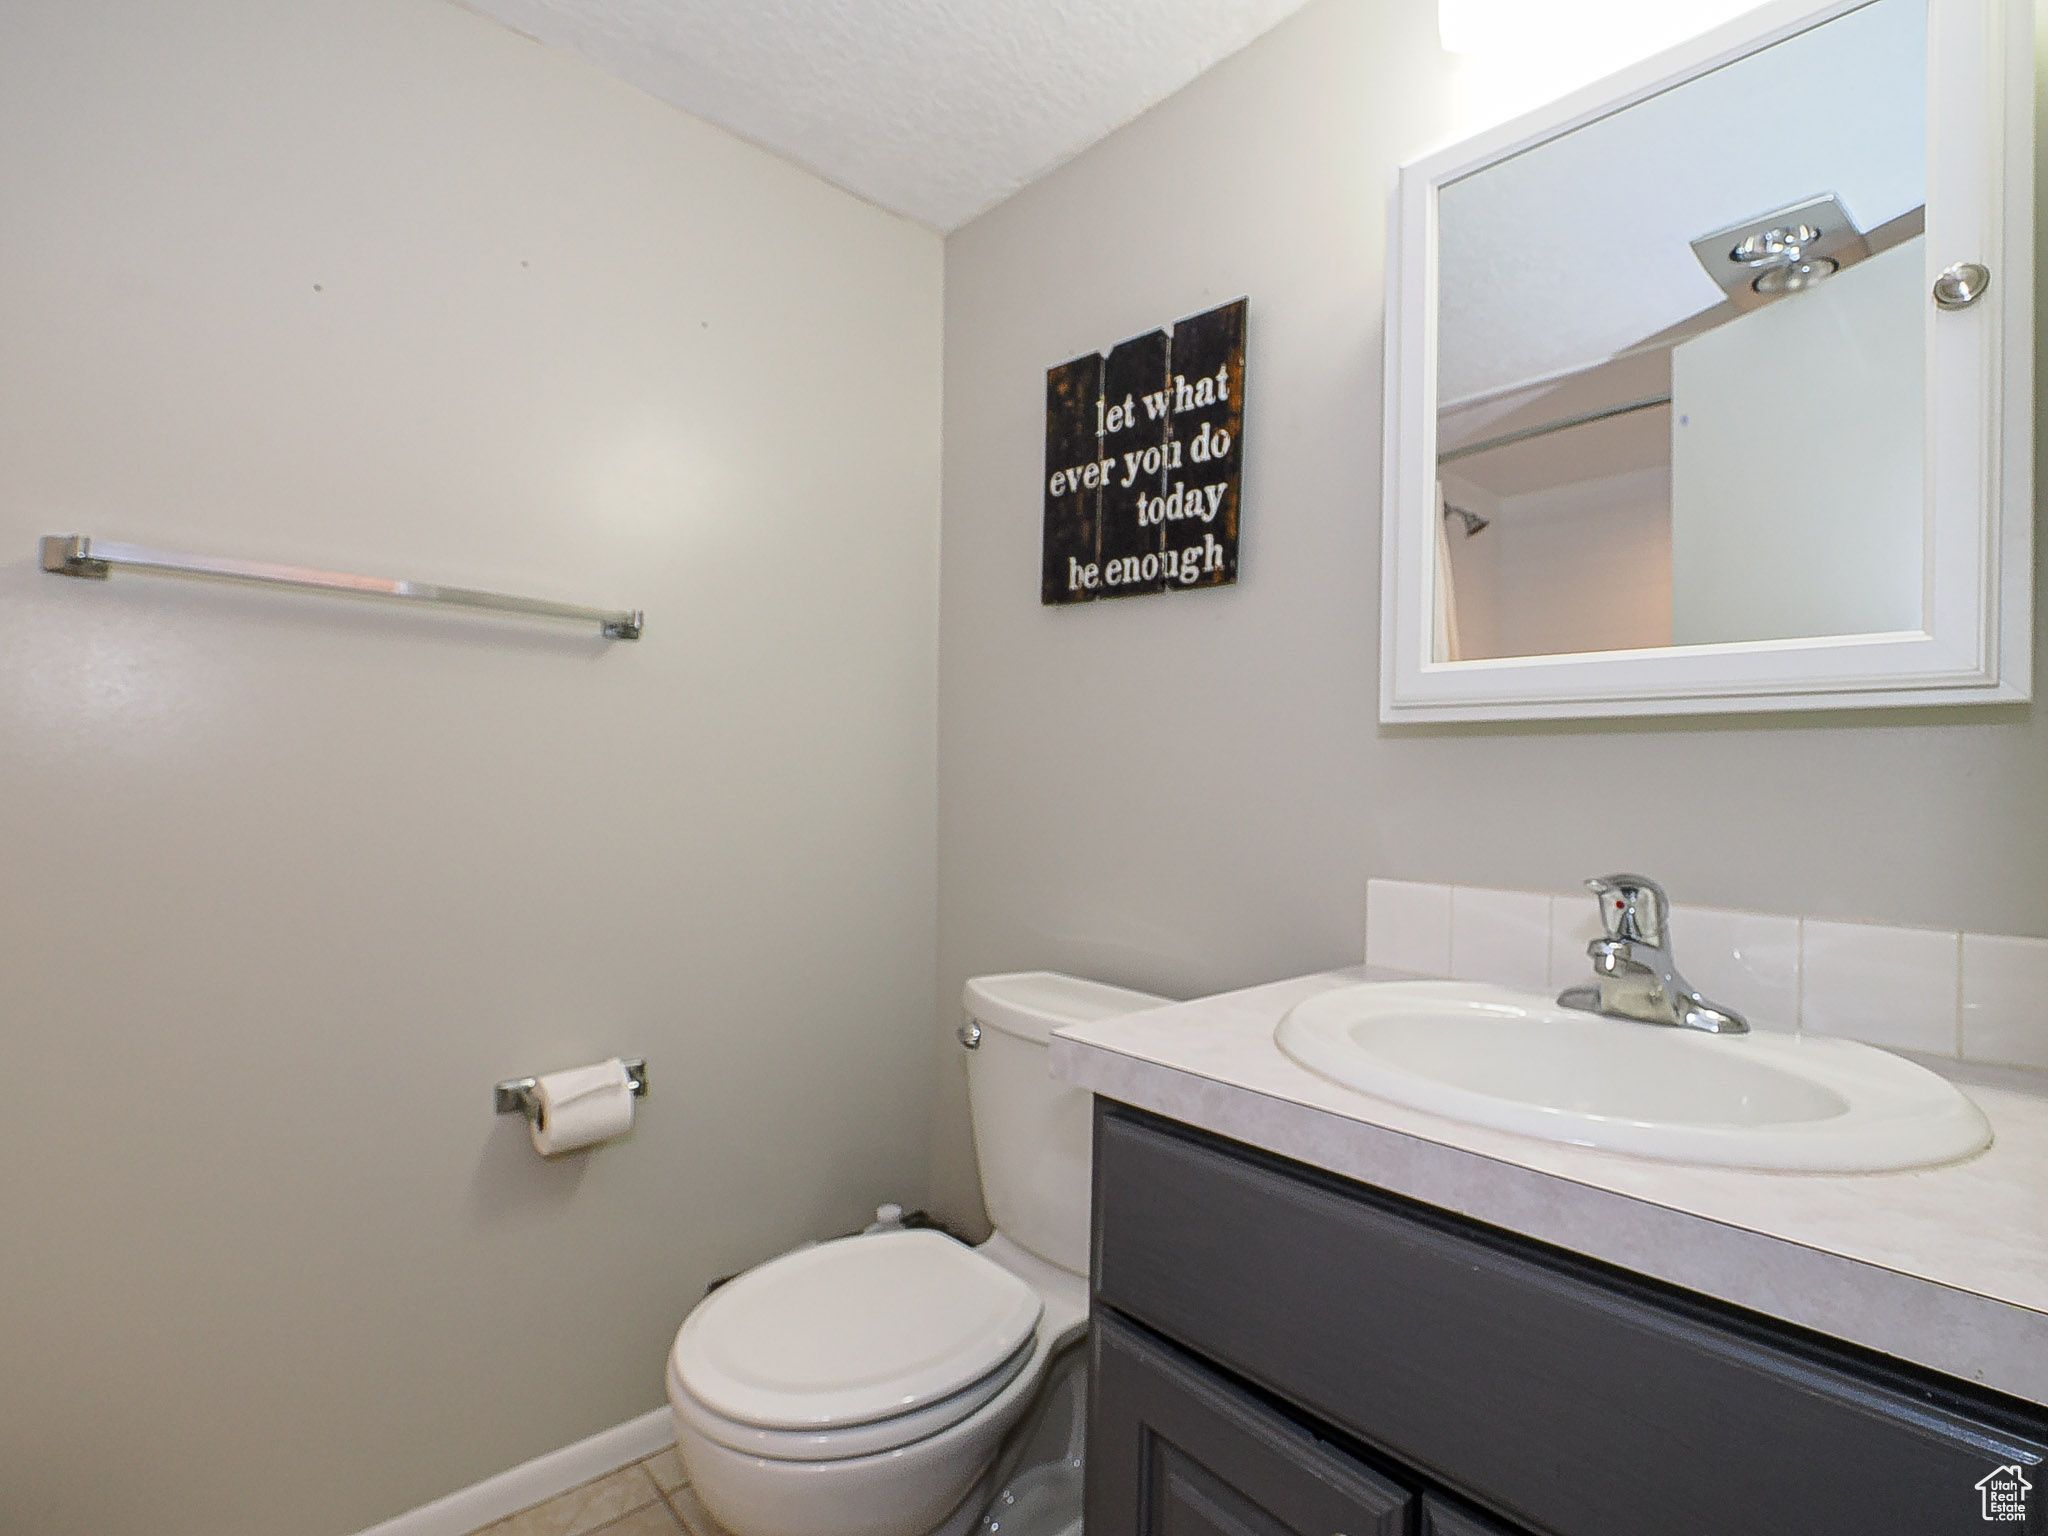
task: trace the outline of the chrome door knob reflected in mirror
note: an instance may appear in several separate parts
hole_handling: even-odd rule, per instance
[[[1935,302],[1941,309],[1952,310],[1967,308],[1981,298],[1988,289],[1991,275],[1988,268],[1976,262],[1963,262],[1950,265],[1937,276],[1932,291]]]

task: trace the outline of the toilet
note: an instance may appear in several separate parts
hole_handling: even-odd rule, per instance
[[[698,1498],[732,1536],[966,1536],[975,1527],[1004,1438],[1031,1405],[1048,1362],[1083,1332],[1087,1318],[1091,1135],[1089,1095],[1048,1076],[1048,1041],[1059,1027],[1165,1005],[1161,998],[1045,971],[974,978],[965,987],[970,1103],[983,1192],[995,1233],[973,1249],[930,1229],[885,1231],[807,1246],[760,1265],[711,1293],[684,1320],[665,1373],[680,1454]]]

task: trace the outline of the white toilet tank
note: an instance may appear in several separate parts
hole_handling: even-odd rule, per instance
[[[973,978],[966,983],[964,999],[970,1025],[962,1039],[979,1039],[967,1057],[972,1120],[985,1204],[997,1231],[1035,1255],[1079,1276],[1088,1273],[1091,1185],[1091,1095],[1048,1076],[1048,1042],[1053,1031],[1064,1026],[1167,1005],[1168,999],[1050,972],[1027,972]]]

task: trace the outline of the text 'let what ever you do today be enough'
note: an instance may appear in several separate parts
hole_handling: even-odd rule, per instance
[[[1246,301],[1242,299],[1120,344],[1107,353],[1080,357],[1048,371],[1041,602],[1056,605],[1233,582],[1236,578],[1240,509]]]

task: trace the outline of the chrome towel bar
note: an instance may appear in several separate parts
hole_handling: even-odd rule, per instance
[[[645,615],[639,610],[614,610],[421,582],[346,574],[300,567],[170,552],[76,535],[50,535],[41,540],[41,565],[49,573],[104,581],[117,568],[344,594],[363,595],[535,617],[597,623],[608,638],[634,641],[641,637]]]
[[[494,1111],[499,1114],[523,1113],[529,1121],[536,1119],[540,1106],[534,1095],[538,1080],[534,1076],[501,1081],[494,1086]],[[649,1090],[645,1058],[622,1060],[627,1075],[628,1085],[634,1097],[646,1097]]]

